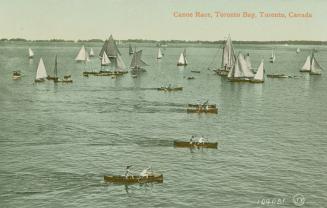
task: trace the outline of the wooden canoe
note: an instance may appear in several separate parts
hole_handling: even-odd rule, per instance
[[[104,176],[104,180],[107,182],[109,182],[119,184],[127,184],[144,183],[150,183],[152,182],[163,183],[163,176],[162,174],[158,174],[156,175],[152,175],[147,177],[137,176],[130,176],[126,177],[124,176]]]
[[[290,78],[290,76],[283,74],[268,74],[267,77],[272,78]]]
[[[179,91],[183,90],[183,87],[177,87],[173,88],[165,87],[161,87],[156,89],[159,91]]]
[[[218,113],[218,109],[216,108],[211,108],[207,109],[203,108],[188,108],[187,111],[187,113],[213,113],[217,114]]]
[[[192,145],[190,142],[178,141],[174,141],[174,146],[178,148],[193,148],[197,147],[206,148],[212,148],[217,149],[218,145],[217,141],[216,143],[209,143],[197,144],[197,142],[193,142]]]

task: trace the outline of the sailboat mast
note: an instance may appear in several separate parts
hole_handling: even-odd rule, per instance
[[[55,57],[55,61],[54,74],[56,78],[57,76],[57,54]]]

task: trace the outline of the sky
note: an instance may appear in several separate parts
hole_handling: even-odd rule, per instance
[[[203,0],[0,0],[0,38],[24,38],[33,40],[40,39],[67,39],[71,40],[99,38],[97,39],[106,39],[111,34],[117,39],[190,40],[206,40],[213,41],[225,39],[229,33],[233,40],[253,40],[258,41],[281,40],[308,40],[327,41],[327,29],[326,25],[327,15],[327,1],[323,0]],[[303,13],[308,12],[312,14],[312,18],[218,18],[214,17],[210,18],[180,18],[174,17],[173,12],[186,12],[190,13],[201,12],[214,14],[216,11],[229,13],[234,12],[252,12],[257,14],[261,12],[274,13],[281,12],[286,14],[290,12]]]

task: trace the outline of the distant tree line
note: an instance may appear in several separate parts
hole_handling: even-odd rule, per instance
[[[162,40],[158,41],[158,40],[136,39],[128,39],[126,40],[122,40],[119,42],[126,43],[131,43],[129,42],[138,43],[153,43],[158,45],[171,44],[183,43],[186,44],[190,43],[191,44],[221,44],[224,42],[223,40],[215,41],[190,40]],[[234,40],[233,43],[236,44],[279,44],[300,45],[327,45],[327,41],[317,41],[301,40],[297,40],[275,41],[242,41]],[[9,39],[5,38],[1,38],[0,42],[12,41],[29,42],[76,42],[73,40],[56,39],[44,40],[29,40],[22,38],[13,38]],[[98,39],[90,39],[88,40],[77,40],[78,43],[85,42],[104,42],[104,40]]]

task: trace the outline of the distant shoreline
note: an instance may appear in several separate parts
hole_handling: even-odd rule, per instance
[[[214,41],[204,41],[198,40],[194,41],[186,40],[156,40],[136,39],[129,39],[125,40],[116,40],[123,44],[130,43],[151,43],[164,45],[167,44],[172,44],[181,43],[188,44],[186,43],[197,44],[220,44],[224,43],[224,40]],[[293,45],[327,45],[327,41],[318,41],[300,40],[296,40],[274,41],[245,41],[233,40],[234,45],[235,44],[267,44],[274,45],[274,44],[278,45],[282,44]],[[5,38],[1,38],[0,42],[60,42],[81,43],[95,43],[104,42],[104,40],[99,39],[79,40],[75,41],[73,40],[55,39],[43,40],[29,40],[22,38],[13,38],[9,39]]]

